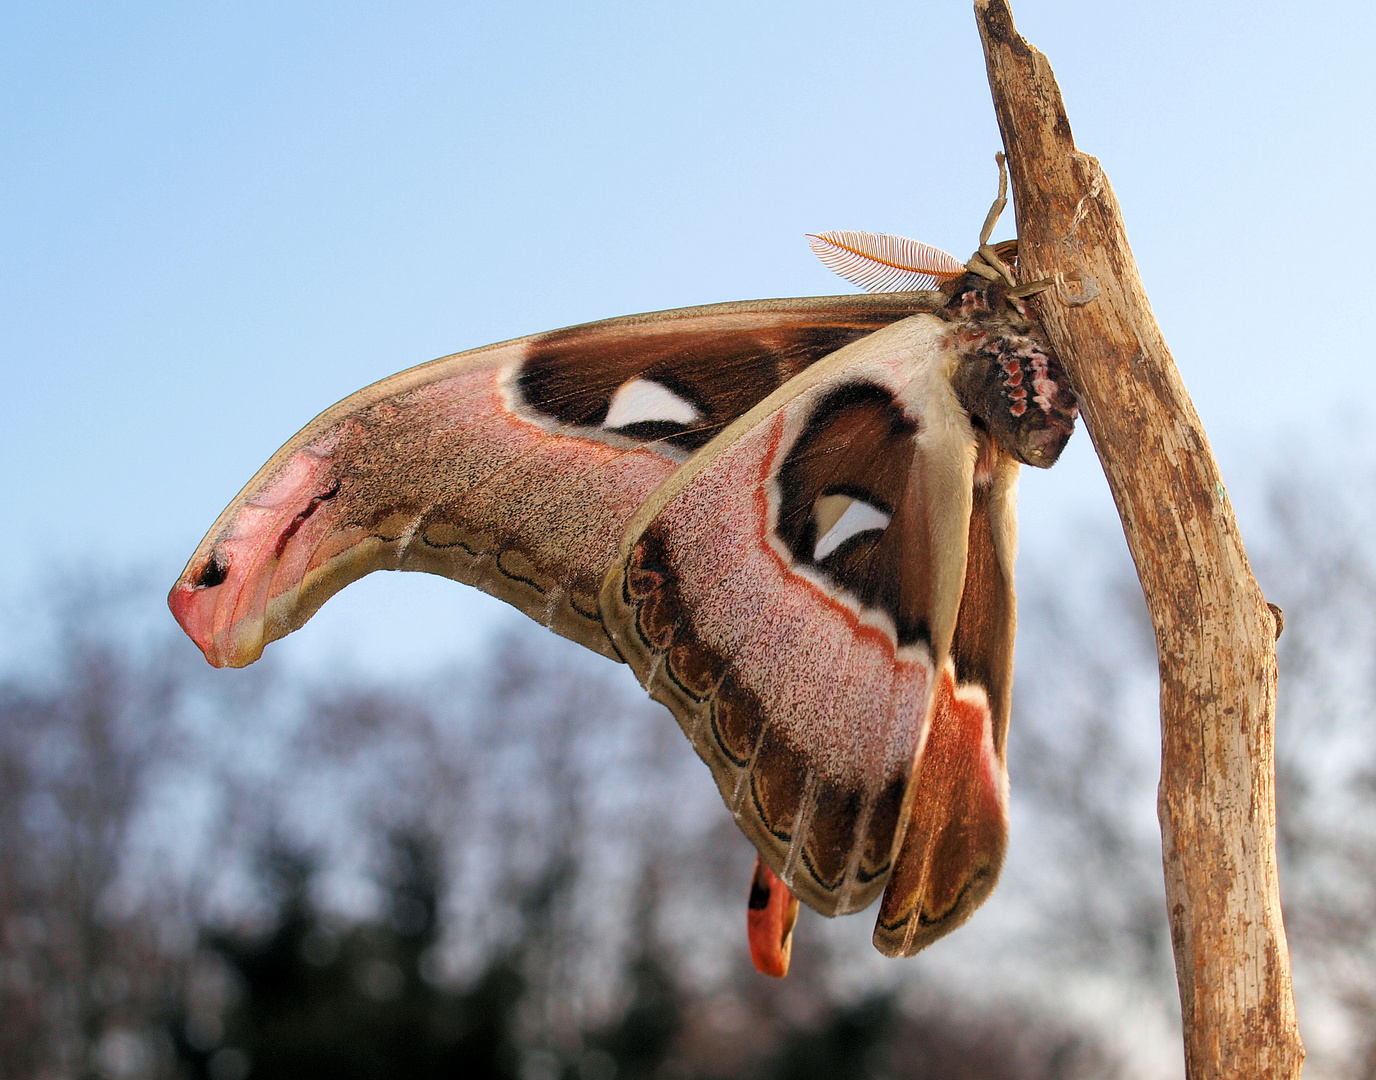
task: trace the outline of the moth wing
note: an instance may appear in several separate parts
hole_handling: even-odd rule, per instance
[[[904,838],[916,788],[909,782],[920,756],[938,672],[949,666],[965,574],[978,437],[956,399],[949,378],[956,358],[944,321],[918,314],[877,332],[809,367],[734,423],[667,481],[637,513],[601,591],[601,607],[611,640],[650,692],[669,707],[713,773],[725,802],[769,866],[803,900],[826,916],[861,909],[882,892]]]
[[[562,634],[615,659],[596,604],[601,579],[636,508],[696,449],[800,370],[833,351],[932,302],[920,293],[904,297],[827,297],[723,304],[611,320],[530,337],[433,361],[370,386],[324,412],[281,448],[228,506],[197,549],[168,599],[175,616],[214,665],[242,666],[259,657],[265,644],[301,626],[334,592],[375,569],[426,570],[480,587]]]
[[[987,464],[973,490],[963,589],[951,651],[938,676],[929,713],[926,741],[914,779],[907,828],[898,847],[874,931],[874,944],[888,956],[910,956],[966,922],[996,886],[1007,844],[1008,820],[1007,731],[1010,711],[1016,615],[1013,575],[1016,547],[1016,480],[1019,466],[1010,456],[996,455]]]

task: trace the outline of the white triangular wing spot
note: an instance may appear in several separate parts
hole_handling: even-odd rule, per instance
[[[658,421],[688,425],[700,419],[702,414],[695,406],[659,382],[637,378],[621,385],[613,395],[602,428],[617,429],[639,423]]]
[[[814,549],[813,560],[819,563],[853,536],[865,532],[886,529],[892,519],[892,515],[867,502],[842,495],[830,495],[819,498],[814,512],[818,523],[819,538]],[[841,509],[840,500],[845,500],[846,505]]]
[[[832,231],[819,234],[808,234],[810,245],[826,266],[849,281],[871,292],[918,291],[936,289],[942,282],[965,272],[965,265],[944,251],[900,236],[854,231]]]

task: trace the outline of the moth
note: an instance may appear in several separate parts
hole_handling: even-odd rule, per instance
[[[215,666],[246,666],[272,641],[303,625],[335,591],[377,569],[429,571],[476,586],[601,655],[627,663],[652,696],[667,706],[713,774],[726,805],[759,854],[747,912],[752,955],[761,971],[786,972],[798,899],[827,917],[858,911],[881,898],[873,943],[888,956],[911,955],[964,922],[996,884],[1008,832],[1006,748],[1014,638],[1015,484],[1020,463],[1048,467],[1059,457],[1078,415],[1074,394],[1010,267],[1015,245],[988,245],[1002,190],[969,263],[899,238],[853,233],[820,234],[811,243],[832,267],[879,293],[728,303],[619,318],[545,333],[442,358],[375,383],[322,413],[283,446],[231,502],[192,556],[168,600],[177,620]]]

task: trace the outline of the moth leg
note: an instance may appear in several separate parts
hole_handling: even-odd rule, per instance
[[[792,937],[800,902],[757,854],[748,902],[747,921],[749,944],[752,961],[759,972],[780,979],[787,974],[791,956]]]

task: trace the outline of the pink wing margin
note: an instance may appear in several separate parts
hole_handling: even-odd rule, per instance
[[[943,282],[966,272],[966,265],[940,249],[899,236],[855,231],[831,231],[818,234],[807,234],[811,247],[825,265],[840,276],[870,292],[900,292],[936,289]]]

